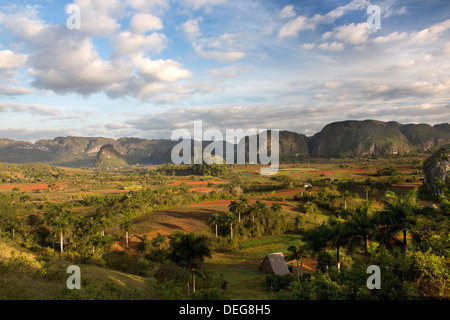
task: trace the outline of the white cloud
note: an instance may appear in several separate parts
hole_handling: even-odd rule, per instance
[[[311,50],[315,48],[316,44],[314,43],[306,43],[302,45],[301,48],[307,50]]]
[[[6,50],[2,50],[4,51],[0,51],[0,72],[3,70],[14,69],[18,69],[24,67],[27,59],[27,56],[23,54],[12,52],[14,51]]]
[[[340,51],[344,49],[344,47],[343,43],[337,42],[336,41],[331,43],[328,42],[320,44],[318,46],[319,49],[329,51]]]
[[[280,11],[279,16],[280,18],[284,19],[288,18],[292,18],[296,16],[296,13],[293,5],[287,5]]]
[[[119,30],[121,26],[118,20],[122,19],[126,14],[125,5],[121,0],[112,0],[108,1],[104,0],[74,0],[74,4],[80,7],[81,17],[81,29],[80,31],[89,35],[100,37],[106,37],[111,35],[115,32]]]
[[[34,115],[54,116],[60,113],[60,111],[56,109],[51,109],[47,107],[40,105],[27,105],[22,103],[4,102],[0,102],[0,112],[23,112],[30,113]]]
[[[363,23],[355,24],[353,23],[336,27],[331,31],[327,32],[322,35],[322,39],[326,40],[331,38],[342,42],[347,43],[354,45],[358,45],[367,42],[369,37],[370,31],[367,27],[367,23]]]
[[[345,14],[352,11],[359,10],[364,10],[370,5],[369,1],[365,0],[353,0],[345,6],[341,6],[331,11],[324,15],[317,14],[310,18],[303,16],[299,16],[296,18],[291,20],[281,27],[278,36],[280,40],[287,37],[296,37],[301,31],[308,30],[314,30],[318,24],[328,23],[326,24],[334,23],[335,20],[341,17]]]
[[[150,52],[159,53],[166,48],[167,43],[167,39],[165,35],[160,33],[155,32],[149,35],[145,35],[133,33],[128,31],[125,31],[118,34],[114,39],[114,46],[116,50],[119,57],[135,57],[136,55],[141,56],[145,52]]]
[[[138,69],[139,75],[144,77],[150,81],[158,81],[173,82],[179,80],[191,78],[193,75],[187,69],[183,68],[181,64],[175,61],[171,60],[152,60],[148,58],[137,57],[133,59],[134,66]]]
[[[324,87],[328,89],[335,90],[341,88],[343,86],[343,82],[341,81],[329,81],[325,83],[324,82]]]
[[[214,59],[223,62],[233,62],[242,59],[246,56],[245,52],[236,48],[241,45],[236,39],[236,34],[232,33],[227,33],[220,35],[222,36],[207,38],[200,38],[202,34],[198,23],[204,20],[201,18],[189,20],[181,25],[180,28],[191,42],[194,49],[198,56],[207,59]]]
[[[283,26],[280,30],[278,34],[278,36],[280,39],[288,37],[293,37],[297,36],[300,31],[306,30],[308,29],[312,30],[316,27],[312,24],[311,24],[305,16],[300,16],[290,21]]]
[[[160,18],[157,17],[150,14],[137,13],[132,17],[130,21],[130,25],[134,32],[139,33],[145,33],[151,31],[155,31],[163,29],[163,24]]]
[[[198,23],[204,20],[202,18],[198,18],[196,19],[192,19],[187,21],[180,26],[181,29],[185,34],[190,41],[194,41],[196,39],[201,36],[200,28]]]
[[[450,19],[437,24],[435,24],[430,27],[417,32],[412,33],[409,42],[413,44],[417,44],[421,45],[433,43],[437,41],[444,33],[450,29]]]

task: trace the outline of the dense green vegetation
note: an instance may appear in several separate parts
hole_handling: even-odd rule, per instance
[[[0,281],[1,299],[226,299],[238,297],[244,299],[438,299],[449,298],[450,210],[450,196],[447,185],[443,185],[441,195],[427,194],[423,187],[417,193],[415,181],[425,181],[421,168],[422,158],[400,159],[393,160],[353,159],[346,161],[332,159],[282,167],[279,174],[273,177],[261,177],[254,166],[179,166],[165,165],[152,170],[144,167],[99,171],[80,169],[65,169],[41,165],[0,165],[4,189],[0,194]],[[265,254],[282,251],[293,266],[292,275],[281,277],[264,275],[258,268]],[[69,290],[65,287],[66,267],[72,264],[80,265],[83,271],[82,290]],[[366,286],[368,264],[381,266],[382,289],[370,291]],[[43,189],[20,190],[22,183],[41,183]]]

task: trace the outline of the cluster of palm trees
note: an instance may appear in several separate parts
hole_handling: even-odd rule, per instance
[[[342,248],[346,248],[351,252],[358,248],[362,248],[365,263],[369,264],[369,241],[375,240],[385,245],[388,249],[400,243],[399,238],[403,238],[401,244],[405,255],[407,251],[407,232],[414,226],[416,214],[420,208],[418,203],[417,190],[413,189],[404,198],[400,197],[391,191],[387,191],[385,198],[382,202],[383,206],[382,210],[376,211],[371,202],[368,201],[361,205],[349,211],[347,220],[332,217],[325,223],[313,229],[306,231],[303,237],[305,242],[301,241],[289,247],[288,250],[290,252],[289,259],[301,263],[306,254],[312,254],[319,257],[327,248],[333,247],[336,251],[336,268],[340,272],[340,252]]]
[[[228,206],[230,213],[226,214],[221,214],[215,213],[211,215],[209,222],[210,226],[214,229],[216,237],[219,237],[219,227],[221,227],[229,230],[230,238],[233,239],[233,227],[237,224],[243,224],[243,222],[249,222],[253,230],[257,224],[257,217],[262,218],[264,214],[279,214],[282,210],[282,205],[279,203],[275,203],[270,206],[262,200],[258,200],[252,204],[250,202],[246,197],[242,197],[237,201],[232,201]]]

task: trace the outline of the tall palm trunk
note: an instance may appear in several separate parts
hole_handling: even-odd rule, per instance
[[[218,224],[215,225],[216,234],[216,238],[218,238]]]
[[[60,235],[60,249],[62,255],[64,247],[63,237],[63,233],[61,230]]]
[[[126,233],[126,243],[128,249],[129,247],[128,234],[128,230]]]
[[[193,272],[193,292],[195,295],[196,290],[195,283],[195,269]]]
[[[337,267],[339,273],[340,271],[340,247],[338,244],[337,249]]]

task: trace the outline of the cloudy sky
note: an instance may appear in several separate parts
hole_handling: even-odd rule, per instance
[[[300,1],[270,0],[77,0],[6,1],[0,2],[0,138],[24,140],[52,139],[58,136],[96,136],[111,137],[170,138],[172,131],[179,128],[192,129],[194,120],[202,120],[205,128],[234,129],[258,128],[288,130],[311,135],[321,130],[325,124],[335,121],[373,119],[406,123],[441,123],[450,121],[450,0],[385,0],[381,1],[355,0]],[[369,5],[377,5],[381,10],[381,29],[368,29]],[[66,11],[72,3],[80,9],[80,29],[69,29],[66,21],[75,22]]]

